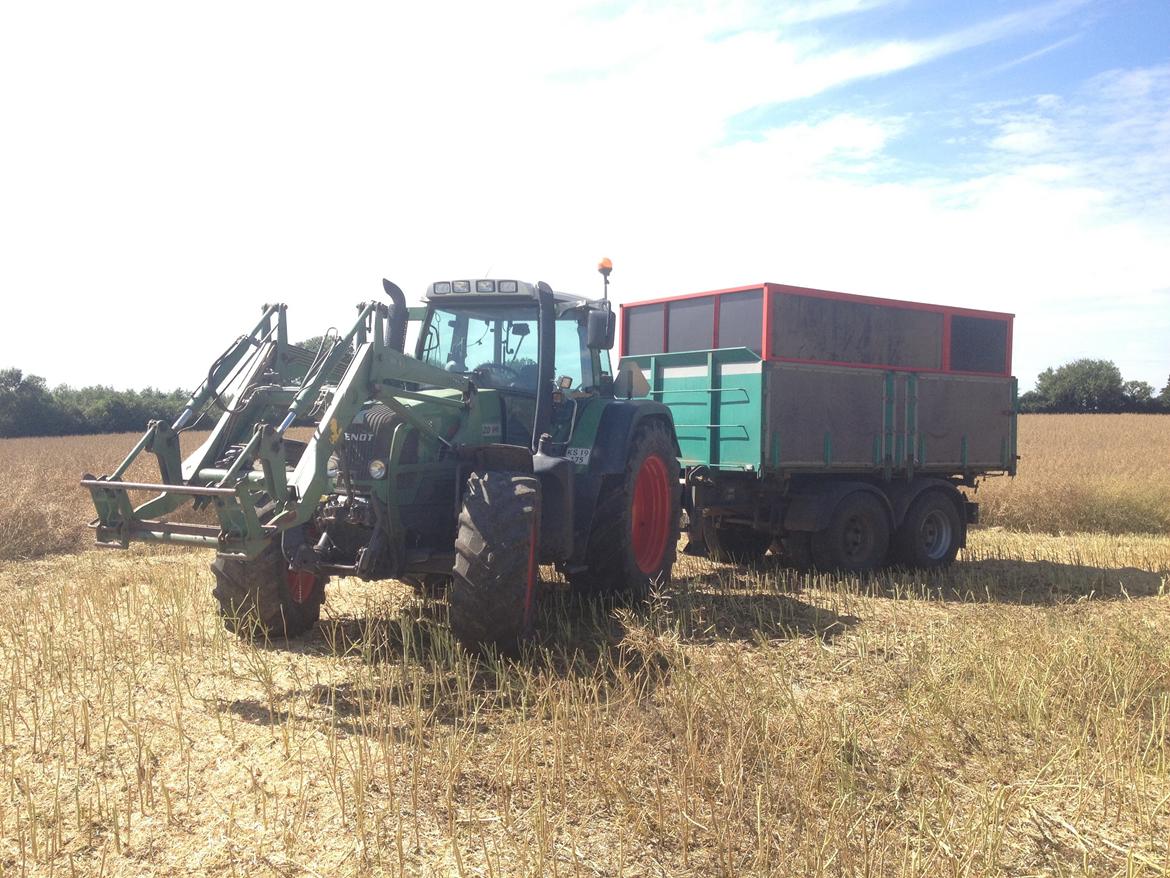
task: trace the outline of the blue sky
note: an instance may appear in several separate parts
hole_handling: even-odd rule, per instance
[[[295,337],[348,321],[352,303],[378,296],[383,274],[417,296],[431,279],[489,275],[547,280],[561,290],[600,292],[594,265],[602,254],[615,260],[612,291],[623,300],[767,281],[1016,312],[1016,371],[1027,388],[1041,369],[1085,356],[1113,359],[1126,377],[1163,387],[1170,376],[1170,3],[1143,0],[943,3],[843,0],[776,3],[534,2],[515,3],[375,4],[7,4],[0,13],[0,116],[6,124],[0,175],[0,269],[9,339],[0,361],[60,382],[192,386],[218,350],[253,322],[261,302],[287,301]]]

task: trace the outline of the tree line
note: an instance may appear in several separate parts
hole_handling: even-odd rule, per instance
[[[1125,381],[1118,367],[1110,360],[1080,359],[1056,368],[1048,368],[1038,376],[1035,389],[1019,396],[1020,412],[1043,413],[1170,413],[1170,377],[1160,393],[1146,381]]]
[[[120,391],[103,385],[75,388],[65,385],[50,389],[43,377],[25,374],[18,368],[0,370],[0,437],[40,436],[142,431],[151,419],[175,420],[190,395],[178,389],[168,392],[150,388],[139,391]]]
[[[0,438],[143,431],[149,419],[175,420],[190,395],[181,388],[167,392],[148,387],[140,391],[119,391],[107,386],[71,387],[65,384],[51,389],[40,376],[24,374],[19,368],[0,370]],[[1083,359],[1055,368],[1049,368],[1038,376],[1035,389],[1020,396],[1020,411],[1030,413],[1170,413],[1170,378],[1160,392],[1145,381],[1125,381],[1114,363],[1104,360]]]

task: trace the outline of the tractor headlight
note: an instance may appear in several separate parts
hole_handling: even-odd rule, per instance
[[[368,471],[371,478],[377,480],[385,477],[387,470],[387,466],[384,460],[376,459],[370,462]]]
[[[330,479],[334,479],[338,478],[340,471],[340,460],[337,454],[335,453],[330,455],[327,462],[326,473]]]
[[[471,282],[467,280],[452,281],[452,291],[455,293],[471,293]]]

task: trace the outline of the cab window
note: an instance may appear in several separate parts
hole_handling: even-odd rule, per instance
[[[483,386],[536,392],[537,387],[539,342],[538,311],[535,305],[494,306],[476,307],[470,304],[453,308],[432,308],[417,341],[416,353],[422,361],[449,371],[470,375]],[[595,384],[594,355],[585,347],[586,329],[581,313],[574,311],[561,316],[556,320],[554,379],[568,376],[574,389]]]

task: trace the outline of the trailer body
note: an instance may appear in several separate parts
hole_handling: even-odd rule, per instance
[[[729,542],[754,546],[743,554],[757,554],[767,535],[780,548],[786,536],[797,557],[804,554],[799,534],[815,534],[829,525],[835,508],[853,489],[879,498],[887,516],[889,547],[895,548],[911,507],[924,490],[947,496],[958,512],[940,562],[953,557],[978,509],[956,489],[991,474],[1015,475],[1017,386],[1011,374],[1012,314],[876,298],[770,283],[623,304],[621,342],[622,370],[640,373],[646,394],[671,409],[682,455],[693,543]]]

